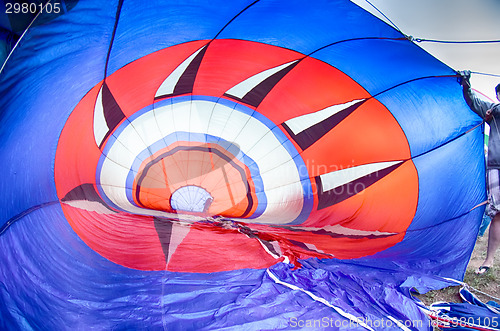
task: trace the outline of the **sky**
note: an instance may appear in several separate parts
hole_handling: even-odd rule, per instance
[[[375,6],[405,34],[415,38],[460,41],[479,40],[500,40],[500,0],[368,0],[371,4]],[[498,75],[499,77],[494,77],[472,73],[471,80],[472,87],[496,101],[494,87],[500,82],[500,43],[480,44],[449,44],[421,42],[416,44],[455,70],[467,70]],[[387,22],[366,0],[350,0],[381,19]]]

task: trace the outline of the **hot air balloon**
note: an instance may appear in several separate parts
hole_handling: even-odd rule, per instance
[[[35,329],[86,328],[127,328],[190,329],[244,326],[249,329],[286,329],[292,327],[323,327],[377,329],[375,321],[403,329],[406,321],[427,321],[409,295],[409,288],[435,289],[449,284],[441,277],[462,278],[477,233],[485,199],[482,121],[466,105],[456,73],[392,28],[348,1],[236,1],[138,2],[121,0],[105,3],[93,2],[61,3],[62,13],[40,12],[40,23],[32,26],[18,44],[1,75],[0,158],[4,173],[0,186],[1,327]]]

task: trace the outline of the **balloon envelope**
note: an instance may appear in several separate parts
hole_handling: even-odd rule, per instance
[[[468,109],[454,71],[423,51],[399,33],[350,2],[340,0],[307,4],[301,1],[213,2],[77,2],[56,17],[44,12],[41,23],[30,28],[2,72],[0,130],[2,166],[0,227],[2,326],[31,328],[110,327],[216,328],[246,324],[251,329],[294,327],[293,323],[334,315],[335,320],[349,320],[351,315],[363,320],[424,318],[403,289],[412,287],[435,288],[449,284],[433,276],[461,278],[473,246],[483,209],[475,207],[485,200],[481,119]],[[348,315],[321,303],[321,297]]]

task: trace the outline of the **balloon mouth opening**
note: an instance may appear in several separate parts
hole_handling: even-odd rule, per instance
[[[184,141],[171,147],[167,146],[157,152],[151,157],[144,160],[138,171],[130,181],[130,201],[143,210],[149,210],[169,213],[195,215],[205,217],[209,215],[221,215],[225,217],[238,218],[245,216],[255,207],[255,188],[251,176],[251,171],[245,163],[245,156],[240,156],[244,161],[237,158],[239,151],[238,147],[233,144],[226,146],[215,143],[201,143],[194,141]]]
[[[203,188],[195,185],[187,185],[180,188],[173,192],[170,198],[170,204],[173,210],[177,212],[185,212],[206,213],[214,200],[210,193]]]

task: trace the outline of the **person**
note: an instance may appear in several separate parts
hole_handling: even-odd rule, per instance
[[[500,105],[482,100],[476,96],[471,87],[470,82],[470,72],[460,72],[465,100],[471,109],[485,120],[490,126],[490,134],[488,144],[487,175],[488,203],[486,210],[487,214],[492,218],[490,226],[486,258],[480,267],[476,270],[476,274],[484,274],[493,266],[494,256],[500,245],[500,126]],[[500,83],[495,87],[496,97],[500,103]]]
[[[488,213],[489,212],[485,209],[484,213],[483,214],[482,220],[477,237],[478,239],[482,237],[486,231],[488,229],[492,219]],[[487,162],[488,150],[486,143],[484,146],[485,161]]]

